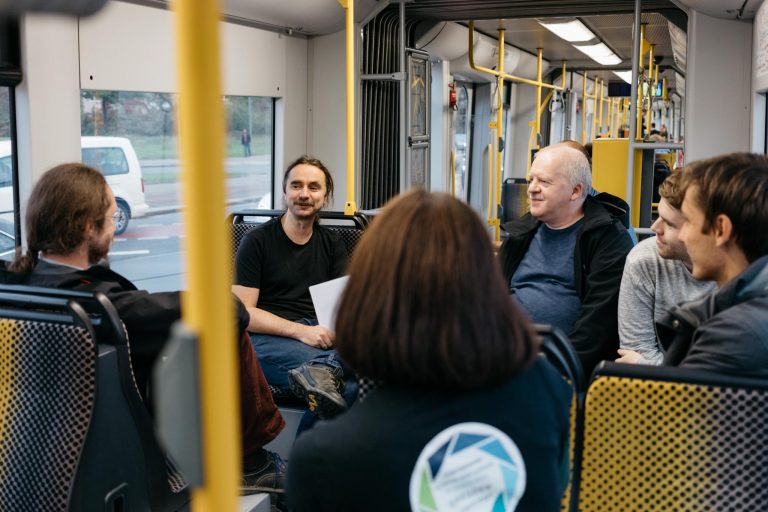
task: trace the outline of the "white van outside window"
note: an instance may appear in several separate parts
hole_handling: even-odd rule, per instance
[[[141,168],[133,146],[126,137],[81,137],[82,162],[103,173],[116,198],[117,210],[115,215],[116,235],[122,234],[127,228],[130,219],[144,216],[150,210],[145,199],[143,178]],[[13,212],[13,200],[11,146],[10,141],[0,141],[0,214]]]
[[[111,188],[117,203],[117,210],[115,216],[115,234],[119,235],[126,231],[130,219],[144,216],[149,209],[145,199],[143,177],[139,161],[135,151],[129,139],[121,137],[89,136],[82,136],[81,141],[81,153],[83,163],[102,172]]]

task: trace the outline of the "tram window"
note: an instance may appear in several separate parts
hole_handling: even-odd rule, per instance
[[[182,204],[176,116],[178,97],[173,93],[81,90],[81,126],[83,162],[102,171],[111,187],[118,203],[115,240],[110,253],[110,263],[113,269],[150,291],[178,290],[186,287],[184,261]],[[272,189],[273,161],[274,100],[268,97],[224,96],[222,100],[226,117],[225,169],[227,200],[230,209],[254,208]],[[127,139],[132,147],[114,147],[115,137]]]
[[[0,187],[11,187],[13,183],[12,170],[12,163],[11,156],[8,156],[0,158]]]
[[[0,87],[0,259],[7,260],[13,260],[16,242],[14,224],[14,200],[13,196],[14,184],[12,147],[11,137],[12,133],[10,94],[12,89],[7,87]]]

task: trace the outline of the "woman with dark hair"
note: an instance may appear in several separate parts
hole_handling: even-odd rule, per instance
[[[558,510],[567,477],[570,390],[562,377],[537,354],[537,345],[528,320],[511,300],[491,250],[490,239],[476,214],[463,203],[447,195],[416,190],[391,201],[364,236],[352,259],[349,282],[339,307],[336,346],[343,359],[360,375],[378,384],[351,409],[333,420],[322,422],[298,438],[290,458],[287,493],[290,506],[295,512],[329,510],[515,510]]]

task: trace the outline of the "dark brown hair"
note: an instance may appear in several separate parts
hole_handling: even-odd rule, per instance
[[[304,154],[289,164],[284,173],[283,180],[283,192],[285,193],[287,189],[287,180],[291,170],[299,165],[309,165],[320,169],[324,174],[326,182],[326,198],[330,201],[333,197],[334,185],[332,175],[325,165],[318,159],[305,155]]]
[[[682,170],[675,170],[660,184],[658,189],[659,195],[663,198],[674,208],[679,210],[681,208],[685,193],[685,190],[681,188],[682,178]]]
[[[525,368],[535,357],[538,349],[528,321],[512,300],[493,255],[488,235],[477,215],[465,204],[446,194],[430,194],[420,189],[403,195],[389,203],[367,231],[355,252],[350,267],[350,279],[340,304],[336,328],[336,345],[340,354],[360,375],[384,381],[391,385],[449,389],[474,389],[501,383]]]
[[[703,232],[707,233],[711,230],[718,215],[723,214],[729,218],[733,226],[734,239],[750,263],[768,253],[768,238],[764,235],[768,222],[768,156],[748,153],[734,153],[690,163],[684,170],[682,187],[684,191],[694,185],[697,189],[697,195],[691,199],[704,214]]]
[[[90,221],[96,230],[102,230],[110,201],[106,180],[99,171],[79,163],[70,163],[57,166],[48,171],[38,180],[27,203],[26,224],[27,249],[26,254],[17,253],[15,261],[11,263],[10,268],[13,272],[30,273],[38,262],[38,252],[42,251],[62,255],[70,255],[85,239],[86,227]]]

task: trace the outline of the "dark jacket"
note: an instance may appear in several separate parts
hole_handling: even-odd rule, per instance
[[[664,364],[747,377],[768,378],[768,254],[753,262],[738,276],[716,291],[700,299],[674,307],[656,324],[661,344],[666,350]]]
[[[578,234],[574,255],[574,268],[575,284],[581,303],[581,313],[569,336],[580,358],[586,375],[590,375],[594,367],[602,360],[615,360],[619,346],[617,318],[618,296],[625,259],[633,244],[624,223],[627,217],[628,207],[620,198],[604,193],[594,197],[587,197],[584,203],[584,221]],[[541,223],[529,213],[523,217],[502,226],[509,236],[502,246],[499,256],[505,278],[508,284],[523,259]]]
[[[0,283],[17,284],[104,293],[113,304],[129,335],[132,365],[139,389],[143,391],[151,369],[157,357],[169,338],[171,326],[181,318],[181,292],[167,292],[151,293],[138,289],[126,278],[104,266],[96,265],[84,270],[78,270],[60,265],[53,265],[41,260],[29,275],[13,273],[4,268],[0,269]],[[249,318],[247,313],[239,301],[234,301],[238,306],[238,319],[240,331],[244,330]]]
[[[502,385],[472,391],[436,390],[380,386],[346,412],[328,421],[321,421],[299,436],[293,446],[288,467],[287,496],[290,509],[295,512],[351,511],[386,512],[428,510],[428,507],[410,507],[420,496],[410,491],[419,458],[438,450],[426,448],[439,434],[452,427],[491,426],[506,434],[519,449],[527,475],[524,493],[515,511],[555,512],[560,510],[560,499],[567,483],[567,473],[570,391],[562,377],[544,360],[538,359],[532,366]],[[466,491],[483,490],[484,481],[476,479],[491,462],[475,455],[466,462],[476,464],[476,470],[452,466],[454,485]],[[435,468],[463,449],[457,448],[429,458]],[[429,481],[441,472],[434,470],[420,488],[430,487]],[[445,497],[446,486],[438,486],[436,491]],[[459,505],[450,510],[467,510]]]

